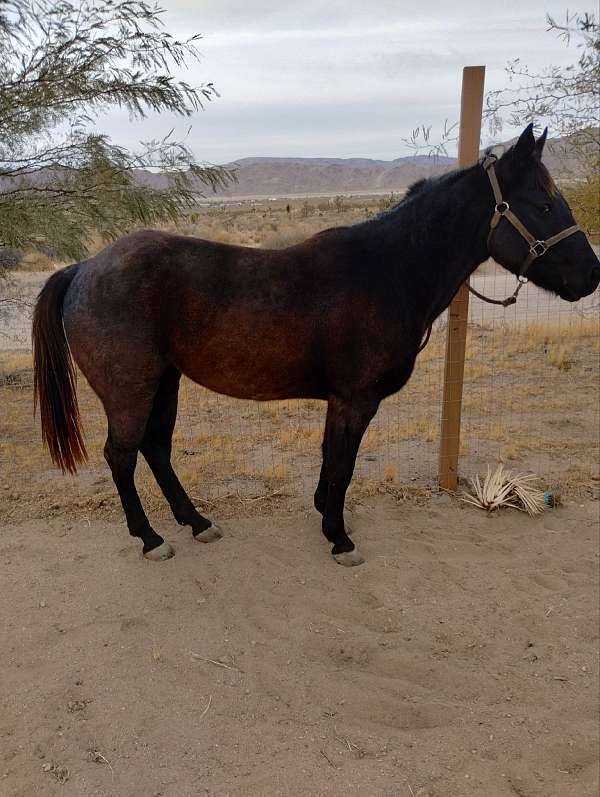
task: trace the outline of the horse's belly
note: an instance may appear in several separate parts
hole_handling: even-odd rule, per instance
[[[204,346],[194,350],[175,351],[172,358],[175,365],[192,380],[216,392],[242,399],[269,400],[292,398],[319,398],[325,394],[315,368],[300,353],[280,344],[270,345],[268,340],[258,341],[247,340],[243,345]]]

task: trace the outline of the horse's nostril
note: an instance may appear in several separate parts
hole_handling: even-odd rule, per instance
[[[600,265],[597,265],[592,268],[591,273],[591,281],[596,287],[600,282]]]

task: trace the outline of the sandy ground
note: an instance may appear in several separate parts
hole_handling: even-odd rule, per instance
[[[333,564],[314,513],[229,518],[223,522],[224,539],[204,547],[171,520],[158,526],[178,550],[172,561],[156,564],[143,560],[121,522],[73,522],[67,514],[5,526],[1,529],[2,595],[1,603],[0,788],[1,796],[154,797],[308,795],[348,795],[416,797],[596,797],[598,784],[597,704],[598,694],[598,502],[570,503],[535,520],[510,510],[490,517],[443,494],[417,504],[376,497],[356,507],[352,517],[355,538],[368,561],[350,571]]]

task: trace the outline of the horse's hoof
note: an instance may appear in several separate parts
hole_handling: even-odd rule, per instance
[[[149,551],[148,551],[143,554],[144,558],[154,561],[164,561],[174,556],[175,552],[174,548],[167,542],[163,540],[163,543]]]
[[[213,524],[203,531],[193,535],[195,540],[205,543],[209,543],[217,540],[221,538],[223,534],[220,528],[214,524]]]
[[[333,557],[337,563],[346,567],[350,567],[359,565],[366,562],[356,547],[351,551],[337,554],[333,554]]]

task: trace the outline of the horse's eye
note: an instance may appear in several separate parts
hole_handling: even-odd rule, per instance
[[[546,213],[550,213],[552,209],[552,208],[551,204],[545,204],[543,207],[543,212]]]

